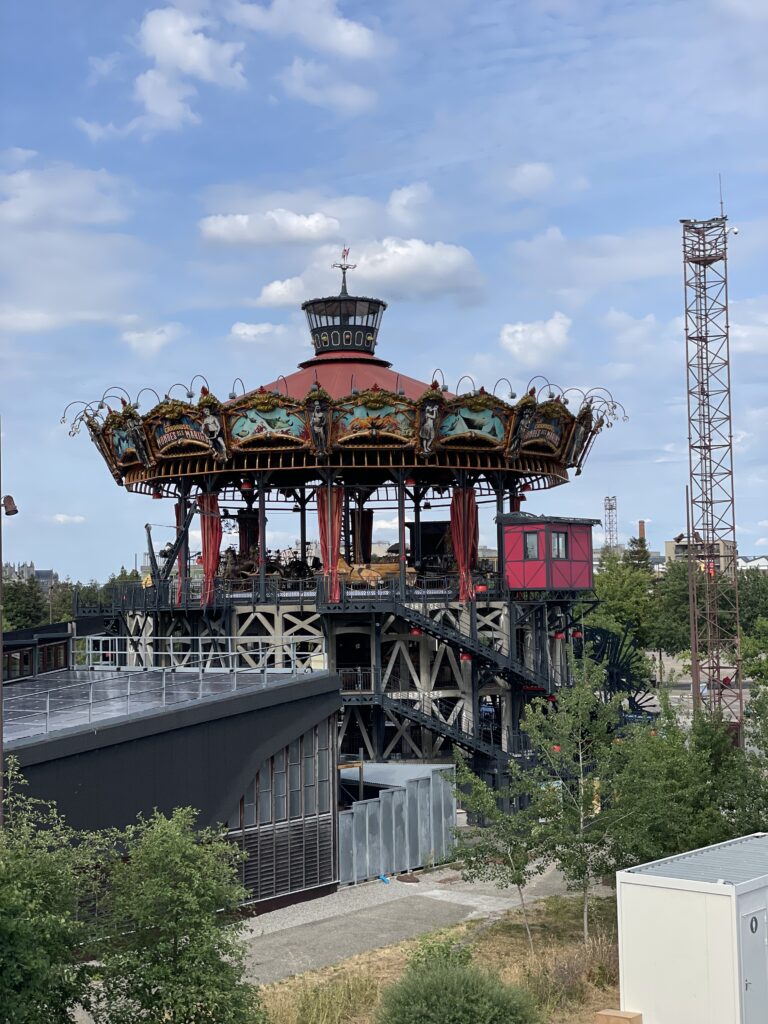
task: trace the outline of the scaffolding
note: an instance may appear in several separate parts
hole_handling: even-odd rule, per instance
[[[604,501],[605,536],[604,549],[608,551],[616,552],[618,548],[617,502],[616,496],[605,496]]]
[[[688,562],[691,617],[692,686],[694,706],[703,706],[736,724],[740,736],[743,717],[743,694],[740,668],[737,552],[735,531],[727,271],[727,217],[722,215],[709,220],[682,220],[685,294],[685,321],[689,441]]]

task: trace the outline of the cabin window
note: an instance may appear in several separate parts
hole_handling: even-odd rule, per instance
[[[538,561],[539,559],[539,536],[538,532],[524,532],[524,559]]]
[[[552,559],[568,559],[568,537],[567,532],[561,531],[553,531],[551,536],[552,554]]]

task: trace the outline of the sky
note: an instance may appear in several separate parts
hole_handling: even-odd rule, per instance
[[[768,285],[765,280],[768,251],[768,7],[763,0],[382,0],[183,1],[166,6],[123,0],[6,4],[0,17],[0,395],[3,492],[13,494],[22,514],[3,521],[4,558],[30,561],[75,579],[104,578],[142,553],[146,520],[163,543],[173,508],[118,488],[85,433],[71,439],[60,419],[68,401],[98,399],[109,386],[160,391],[202,373],[215,394],[226,396],[238,376],[249,389],[289,371],[311,352],[300,301],[336,290],[338,277],[330,268],[343,244],[351,247],[350,285],[388,300],[377,353],[424,381],[439,367],[452,390],[464,373],[488,389],[505,376],[519,393],[536,373],[563,386],[606,386],[630,417],[599,437],[583,475],[563,487],[530,496],[526,511],[601,518],[605,494],[617,495],[620,539],[627,539],[645,518],[652,549],[684,528],[687,464],[680,218],[717,216],[719,174],[730,222],[740,228],[729,247],[737,528],[740,553],[768,552]],[[285,544],[297,531],[289,519],[270,517],[270,541]],[[480,541],[494,543],[491,515],[483,513]],[[376,538],[395,537],[383,515]]]

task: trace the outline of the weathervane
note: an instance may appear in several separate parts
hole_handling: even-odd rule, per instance
[[[351,269],[355,269],[357,265],[348,263],[348,259],[350,250],[348,246],[342,249],[341,262],[332,264],[333,269],[340,269],[342,272],[342,278],[341,295],[347,295],[346,272]]]

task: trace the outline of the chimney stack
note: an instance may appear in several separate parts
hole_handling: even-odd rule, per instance
[[[638,525],[638,536],[640,540],[646,540],[645,520],[640,519]]]

